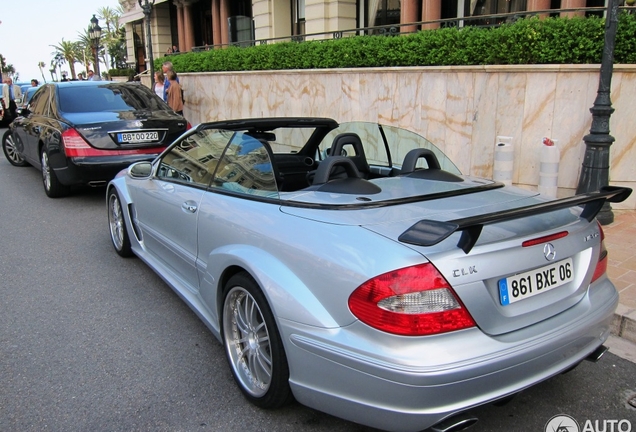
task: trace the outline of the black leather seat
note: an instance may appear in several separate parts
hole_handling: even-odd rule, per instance
[[[313,179],[313,185],[320,185],[336,179],[355,178],[362,178],[354,163],[349,158],[341,156],[330,156],[321,162],[317,170]],[[340,170],[333,168],[343,168]]]
[[[431,150],[423,148],[417,148],[409,151],[405,157],[402,166],[399,176],[404,176],[432,180],[450,182],[462,182],[463,178],[449,172],[442,170],[439,161],[436,156]],[[427,168],[415,168],[420,158],[424,158],[427,164]]]
[[[346,157],[353,162],[362,178],[367,179],[369,178],[371,171],[365,155],[364,148],[360,138],[356,133],[343,133],[336,136],[333,140],[330,152],[330,156],[344,156],[343,149],[346,153],[345,147],[351,146],[353,149],[355,154]]]
[[[342,156],[330,156],[321,162],[314,176],[312,185],[304,190],[311,190],[344,194],[358,194],[362,195],[375,194],[382,191],[378,186],[367,180],[362,178],[351,158]]]
[[[439,162],[435,154],[431,150],[423,148],[417,148],[409,151],[405,157],[402,166],[400,174],[403,175],[407,175],[415,171],[417,163],[421,157],[425,159],[429,169],[441,169]]]

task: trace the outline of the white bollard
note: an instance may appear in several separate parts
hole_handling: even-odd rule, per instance
[[[544,137],[540,158],[540,175],[538,188],[539,194],[552,198],[557,198],[558,182],[558,176],[560,157],[560,151],[557,145],[559,141]]]
[[[505,136],[497,136],[495,147],[494,163],[493,176],[493,180],[498,181],[508,186],[512,184],[514,156],[514,148],[512,143],[513,137]]]

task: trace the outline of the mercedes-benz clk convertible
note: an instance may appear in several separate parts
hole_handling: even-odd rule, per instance
[[[373,123],[342,123],[326,118],[261,118],[203,123],[183,134],[152,162],[138,162],[121,172],[107,186],[109,231],[117,254],[138,257],[162,277],[197,314],[222,344],[237,385],[248,400],[262,408],[278,408],[294,399],[310,407],[361,424],[392,431],[417,431],[432,427],[454,431],[473,423],[471,408],[507,399],[524,389],[570,369],[584,360],[601,357],[619,295],[606,275],[607,257],[601,226],[594,218],[604,203],[624,201],[632,189],[613,187],[555,200],[490,180],[463,175],[440,149],[414,132]]]

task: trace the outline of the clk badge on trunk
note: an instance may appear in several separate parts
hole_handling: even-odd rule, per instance
[[[476,266],[469,266],[468,268],[464,268],[458,269],[453,270],[453,277],[457,277],[469,275],[476,273],[477,273]]]

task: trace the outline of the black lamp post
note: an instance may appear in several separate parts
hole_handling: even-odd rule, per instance
[[[578,186],[576,192],[580,193],[596,191],[609,184],[609,173],[610,147],[615,140],[610,134],[609,124],[611,115],[614,111],[611,105],[610,91],[613,66],[614,51],[618,20],[618,6],[619,0],[609,0],[606,20],[604,46],[602,56],[599,85],[597,95],[593,107],[589,109],[592,114],[592,125],[589,134],[583,138],[586,146],[585,154]],[[600,223],[604,225],[612,223],[614,219],[610,204],[606,202],[597,217]]]
[[[151,13],[155,0],[150,1],[144,0],[144,3],[142,5],[142,0],[138,0],[138,2],[143,11],[145,17],[146,25],[146,40],[147,48],[148,64],[150,72],[151,88],[154,87],[154,63],[152,49],[152,41],[151,34],[150,17]]]
[[[101,28],[98,23],[98,20],[94,14],[90,21],[89,32],[89,37],[93,45],[95,59],[94,57],[95,75],[96,73],[97,77],[101,77],[99,69],[99,53],[101,34]]]

